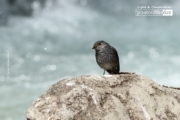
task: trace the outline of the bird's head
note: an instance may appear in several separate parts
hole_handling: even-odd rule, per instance
[[[109,44],[104,41],[102,39],[101,41],[97,41],[96,44],[95,42],[92,49],[98,50],[99,51],[105,48],[105,46],[107,46]]]

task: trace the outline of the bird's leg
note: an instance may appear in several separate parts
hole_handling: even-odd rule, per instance
[[[104,76],[105,73],[105,69],[103,74]]]

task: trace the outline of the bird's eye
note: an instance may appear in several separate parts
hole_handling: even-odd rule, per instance
[[[101,45],[101,43],[98,43],[98,45]]]

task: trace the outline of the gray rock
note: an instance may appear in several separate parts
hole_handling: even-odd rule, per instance
[[[112,75],[98,76],[92,75],[82,76],[74,78],[70,78],[62,80],[55,84],[50,87],[50,89],[41,96],[28,108],[26,118],[27,116],[27,120],[180,120],[180,90],[166,87],[159,85],[153,81],[143,76],[134,74],[122,74],[120,75]]]

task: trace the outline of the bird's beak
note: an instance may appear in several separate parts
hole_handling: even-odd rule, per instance
[[[92,49],[95,49],[94,45]]]

